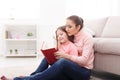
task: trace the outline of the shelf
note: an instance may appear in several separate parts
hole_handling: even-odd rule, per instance
[[[5,57],[36,57],[38,55],[36,54],[5,54]]]
[[[37,26],[36,24],[32,25],[24,25],[20,24],[22,25],[12,24],[13,25],[6,24],[5,27],[5,39],[4,39],[6,44],[5,49],[6,49],[5,52],[5,56],[8,57],[36,57],[37,55],[36,51],[37,53]],[[17,53],[16,51],[17,49]]]
[[[36,39],[4,39],[7,41],[36,41]]]

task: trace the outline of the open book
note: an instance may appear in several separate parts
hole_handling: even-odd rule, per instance
[[[57,62],[57,60],[54,55],[54,53],[58,50],[55,48],[43,49],[41,47],[41,51],[45,57],[49,64],[53,64],[56,60]],[[43,48],[43,45],[42,46]]]

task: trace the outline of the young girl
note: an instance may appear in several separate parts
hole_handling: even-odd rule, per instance
[[[60,52],[64,54],[75,55],[73,56],[78,56],[78,54],[77,47],[72,43],[73,41],[72,37],[68,37],[67,33],[65,29],[65,26],[60,26],[62,27],[58,27],[56,31],[56,36],[57,46],[58,52]],[[18,77],[11,79],[9,79],[4,76],[1,77],[1,80],[29,80],[30,77],[36,75],[37,73],[37,75],[41,72],[48,68],[48,64],[49,65],[46,59],[43,59],[41,63],[41,68],[39,65],[39,68],[33,73],[29,76],[25,77]],[[38,79],[40,78],[36,79],[34,80],[40,80]]]
[[[58,50],[59,52],[66,53],[71,55],[78,56],[78,52],[76,46],[72,43],[73,41],[73,39],[67,35],[67,33],[65,29],[65,26],[61,26],[63,27],[58,27],[58,29],[56,31],[56,35]],[[56,58],[57,58],[57,57],[56,56]]]

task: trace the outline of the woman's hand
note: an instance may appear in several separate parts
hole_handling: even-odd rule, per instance
[[[64,58],[69,59],[71,56],[69,54],[60,52],[61,51],[58,51],[55,53],[54,54],[56,58],[57,59]]]

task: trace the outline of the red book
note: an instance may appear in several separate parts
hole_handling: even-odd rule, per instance
[[[53,64],[56,60],[57,62],[57,60],[54,55],[54,53],[58,50],[54,48],[52,48],[43,50],[41,48],[41,51],[45,57],[49,64]]]

